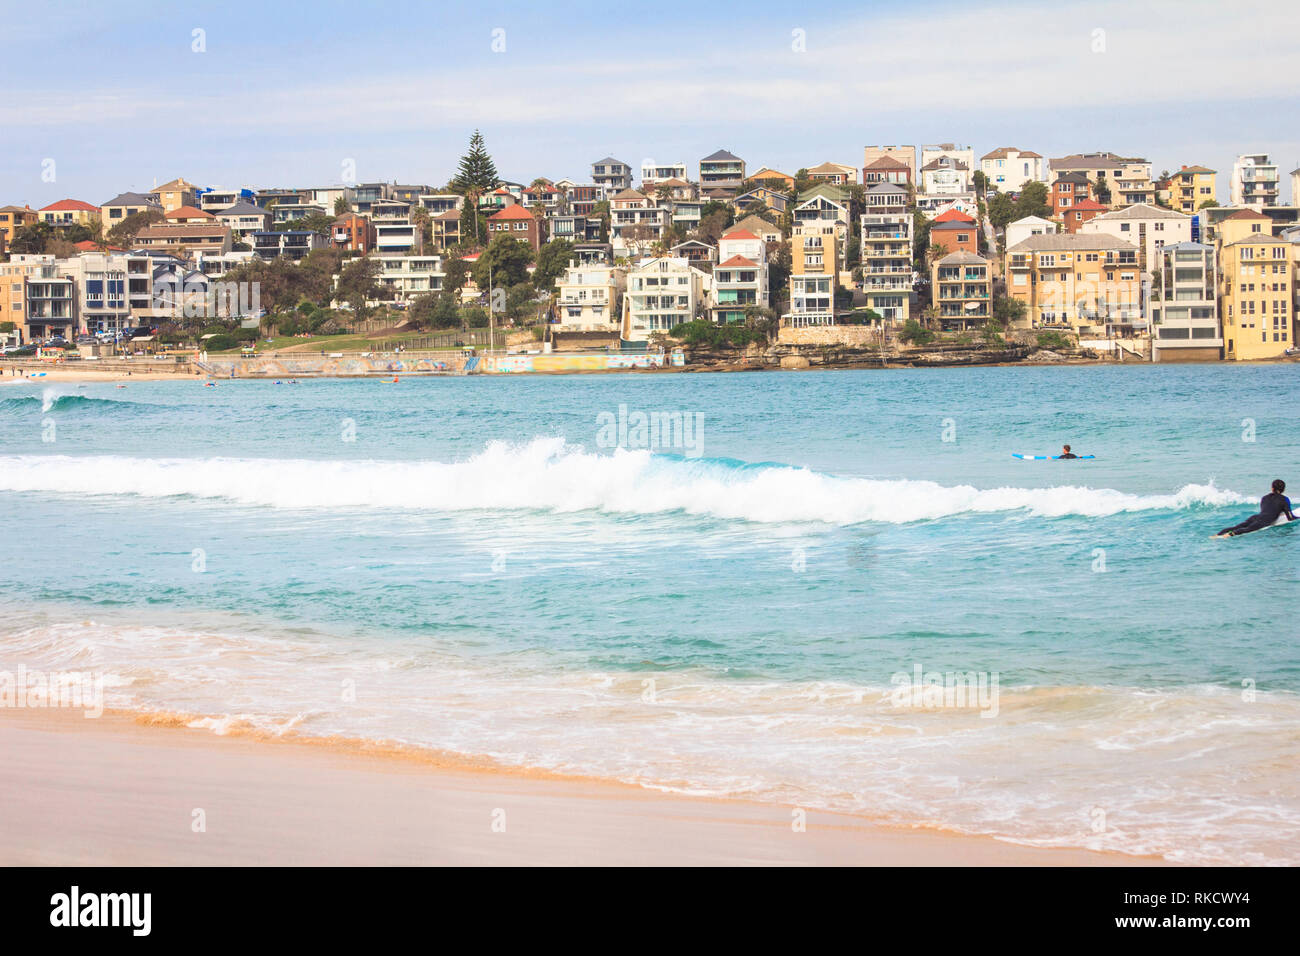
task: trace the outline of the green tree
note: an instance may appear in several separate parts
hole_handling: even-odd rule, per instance
[[[333,210],[336,217],[346,215],[351,212],[351,208],[348,202],[344,196],[337,196],[334,202]]]
[[[499,288],[513,286],[523,282],[528,278],[527,268],[532,259],[532,249],[528,244],[505,235],[497,235],[480,256],[472,269],[475,283],[482,290],[490,290],[489,275],[492,284]]]
[[[1029,181],[1023,186],[1015,205],[1015,220],[1031,216],[1046,218],[1052,215],[1047,185],[1039,181]]]
[[[470,276],[470,268],[467,262],[458,256],[453,256],[447,260],[444,266],[444,275],[442,288],[457,301]]]
[[[538,289],[550,291],[556,279],[565,271],[573,254],[573,243],[566,239],[556,239],[543,245],[537,255],[537,263],[533,275],[533,280]]]
[[[128,247],[132,245],[138,233],[147,226],[163,220],[165,216],[161,209],[151,209],[128,216],[110,229],[107,237],[111,245],[122,247]]]
[[[988,217],[993,226],[997,229],[1004,229],[1012,221],[1017,218],[1016,209],[1016,204],[1009,195],[1001,192],[995,192],[988,201]]]
[[[609,242],[609,233],[611,217],[610,204],[607,200],[602,200],[594,204],[590,217],[599,219],[601,224],[599,241],[603,243]]]
[[[479,196],[498,187],[499,183],[499,176],[494,162],[487,151],[481,131],[475,130],[470,140],[467,153],[460,159],[457,173],[451,182],[452,190],[467,196],[472,192]]]
[[[340,271],[335,294],[336,298],[349,304],[357,321],[364,319],[368,311],[367,301],[375,296],[378,286],[377,280],[380,270],[380,264],[376,259],[367,256],[356,258],[348,262]]]
[[[986,193],[987,187],[987,178],[982,170],[976,170],[972,176],[974,188],[978,196],[982,196]]]

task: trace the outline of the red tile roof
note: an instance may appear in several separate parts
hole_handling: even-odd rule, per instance
[[[740,267],[757,267],[756,263],[740,255],[737,255],[732,257],[725,262],[719,264],[717,268]]]
[[[1097,211],[1107,211],[1109,207],[1094,200],[1090,199],[1084,199],[1067,208],[1074,210]]]
[[[974,223],[975,219],[957,209],[950,209],[935,218],[934,222],[938,223],[952,221],[958,221],[968,223]]]
[[[98,212],[100,208],[86,202],[69,198],[61,200],[41,208],[41,212],[50,211],[77,211]]]
[[[744,230],[736,230],[725,234],[721,238],[725,240],[732,239],[753,240],[757,240],[759,237],[751,232]]]
[[[191,206],[181,206],[166,214],[166,219],[216,219],[214,215]]]
[[[523,219],[534,220],[533,215],[520,205],[509,205],[488,218],[492,220],[511,219]]]

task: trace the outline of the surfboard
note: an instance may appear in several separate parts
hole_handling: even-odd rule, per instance
[[[1233,535],[1217,533],[1209,536],[1210,540],[1219,539],[1223,539],[1233,537],[1240,537],[1244,535],[1258,532],[1266,528],[1257,528],[1253,531],[1243,532],[1241,534]],[[1273,528],[1290,523],[1285,515],[1280,515],[1277,520],[1267,527],[1268,528]]]
[[[1021,460],[1029,461],[1052,460],[1086,460],[1095,459],[1096,455],[1081,455],[1077,456],[1073,459],[1062,459],[1058,456],[1044,455],[1033,455],[1017,453],[1012,453],[1012,457]]]

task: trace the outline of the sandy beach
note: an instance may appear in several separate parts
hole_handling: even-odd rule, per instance
[[[76,382],[86,383],[152,381],[177,381],[196,380],[202,377],[192,372],[161,372],[143,365],[140,370],[125,371],[61,365],[21,367],[26,376],[12,374],[10,365],[0,366],[0,386],[23,383]]]
[[[0,772],[0,863],[7,865],[439,865],[618,865],[1133,865],[1158,861],[1078,850],[1035,849],[982,838],[880,827],[860,817],[809,811],[804,832],[793,831],[791,807],[666,795],[616,783],[442,766],[438,761],[369,754],[327,744],[216,735],[206,730],[145,725],[129,715],[109,714],[93,721],[68,711],[0,711],[0,749],[8,756]]]

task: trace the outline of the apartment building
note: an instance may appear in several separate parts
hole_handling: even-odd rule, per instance
[[[331,240],[311,230],[286,230],[257,232],[245,237],[245,242],[251,242],[255,254],[262,259],[284,258],[293,261],[304,259],[313,250],[326,247]]]
[[[831,229],[817,234],[795,234],[791,239],[792,262],[789,282],[790,294],[790,309],[782,318],[782,324],[793,327],[803,327],[835,324],[836,312],[835,294],[838,287],[838,254],[835,232]]]
[[[1216,201],[1216,171],[1202,166],[1189,166],[1183,165],[1178,171],[1171,174],[1169,182],[1170,204],[1173,209],[1188,215],[1195,213],[1206,201]]]
[[[961,160],[948,156],[938,156],[921,167],[921,191],[929,195],[942,195],[946,196],[971,194],[973,188],[971,167]]]
[[[8,205],[0,208],[0,251],[7,249],[11,244],[19,229],[37,223],[40,214],[29,206]]]
[[[534,250],[539,250],[543,240],[540,222],[524,207],[516,204],[508,206],[489,217],[487,223],[489,243],[498,236],[507,236],[527,244]]]
[[[593,182],[602,187],[609,195],[632,187],[632,169],[628,164],[609,156],[592,164],[592,171]]]
[[[1065,173],[1081,173],[1094,185],[1089,197],[1114,206],[1143,202],[1155,204],[1155,185],[1151,178],[1151,164],[1147,159],[1122,157],[1110,152],[1101,151],[1067,156],[1050,160],[1050,169],[1058,175]]]
[[[934,263],[931,270],[931,286],[932,308],[941,329],[961,331],[981,327],[991,317],[992,285],[992,273],[990,261],[970,251],[957,251],[944,256]]]
[[[846,255],[850,226],[850,213],[848,197],[842,189],[828,185],[818,185],[805,192],[792,211],[793,230],[802,234],[812,234],[822,229],[813,227],[831,227],[836,236],[838,253],[842,256]]]
[[[741,230],[731,230],[720,238],[718,248],[718,262],[713,271],[711,319],[719,324],[745,320],[747,307],[767,307],[769,298],[768,273],[765,243],[755,234]]]
[[[660,205],[640,191],[629,189],[616,194],[610,198],[610,240],[616,255],[638,257],[646,254],[653,243],[663,238],[671,223],[671,209],[665,205]]]
[[[920,183],[922,191],[929,192],[934,191],[927,188],[924,173],[927,168],[933,172],[945,174],[936,178],[936,183],[943,186],[946,192],[964,193],[973,189],[973,175],[976,165],[972,147],[948,143],[921,145],[919,165],[922,174]],[[953,182],[953,174],[959,170],[962,175]]]
[[[1135,245],[1139,248],[1138,265],[1143,272],[1151,272],[1159,265],[1161,248],[1167,245],[1192,242],[1191,216],[1151,204],[1139,203],[1118,210],[1101,213],[1083,224],[1078,231],[1087,234],[1107,234]]]
[[[874,167],[878,170],[891,168],[896,174],[905,173],[907,183],[915,182],[916,158],[916,150],[915,146],[891,145],[864,146],[863,171],[863,184],[868,186],[873,180],[869,171]],[[878,165],[881,159],[889,159],[889,164]],[[904,184],[894,179],[886,180],[899,185]]]
[[[1279,173],[1277,164],[1269,162],[1268,154],[1240,154],[1233,166],[1230,184],[1231,206],[1275,206],[1279,204]]]
[[[231,229],[214,220],[207,223],[156,223],[146,226],[137,233],[133,245],[139,249],[167,254],[185,258],[199,252],[218,255],[231,251],[232,241]]]
[[[381,267],[376,279],[379,290],[376,296],[376,301],[408,302],[427,294],[441,291],[445,275],[442,257],[435,255],[376,255],[375,259]]]
[[[151,197],[132,192],[125,192],[101,205],[101,231],[105,236],[114,227],[131,216],[150,211],[164,212],[163,206]]]
[[[574,258],[557,284],[554,324],[557,330],[571,332],[619,332],[621,318],[622,298],[627,285],[627,273],[625,268],[607,265],[584,265]]]
[[[739,192],[745,177],[745,163],[741,158],[721,148],[701,160],[699,180],[701,192],[705,193],[711,190],[719,190],[734,193]]]
[[[891,183],[880,183],[866,189],[865,194],[866,209],[868,213],[884,215],[900,215],[907,211],[909,193],[907,189]]]
[[[910,301],[914,281],[913,256],[913,217],[905,211],[892,213],[875,213],[869,207],[860,219],[860,259],[863,285],[868,307],[880,315],[887,325],[901,325],[910,315]]]
[[[369,220],[354,213],[347,213],[335,218],[330,230],[330,239],[334,248],[366,255],[376,250],[376,229]]]
[[[863,167],[863,185],[869,188],[876,185],[889,184],[901,187],[905,189],[913,183],[913,171],[912,167],[892,156],[882,156]]]
[[[1007,193],[1019,193],[1028,182],[1037,181],[1047,183],[1049,174],[1047,161],[1038,153],[1013,147],[1001,147],[981,156],[980,165],[988,188]]]
[[[1081,335],[1106,337],[1129,335],[1145,326],[1137,246],[1105,234],[1059,234],[1032,236],[1007,249],[1006,257],[1007,294],[1024,302],[1027,310],[1020,328],[1069,327]]]
[[[178,178],[153,189],[151,193],[165,213],[187,206],[192,207],[198,206],[198,187],[182,178]]]
[[[228,189],[220,187],[214,187],[199,191],[197,207],[215,215],[228,208],[240,203],[255,204],[255,194],[253,190],[244,188],[238,189]]]
[[[1215,250],[1212,246],[1190,242],[1180,242],[1162,246],[1152,269],[1153,279],[1146,300],[1147,321],[1152,333],[1152,361],[1157,362],[1211,361],[1222,359],[1224,342],[1218,314],[1218,282]]]
[[[1224,356],[1226,360],[1241,361],[1279,358],[1294,344],[1294,309],[1291,241],[1260,231],[1229,240],[1221,232],[1218,253],[1220,273],[1220,312],[1225,343]]]
[[[686,163],[671,163],[665,164],[657,163],[652,160],[647,160],[641,167],[641,189],[647,191],[652,191],[655,186],[661,182],[673,179],[681,181],[688,181],[689,179]],[[630,188],[630,183],[626,186],[620,188]]]
[[[629,271],[623,301],[622,339],[632,342],[646,342],[653,333],[666,333],[677,325],[703,317],[707,293],[711,287],[712,277],[691,264],[687,259],[678,257],[659,257],[646,260]]]
[[[270,208],[273,224],[287,224],[300,221],[309,217],[321,217],[327,215],[327,209],[323,206],[300,199],[296,201],[286,201],[277,203]]]
[[[102,253],[94,252],[59,261],[59,271],[72,279],[77,290],[79,326],[90,333],[119,331],[140,324],[135,317],[148,314],[154,308],[153,285],[154,257],[135,253]]]
[[[1049,200],[1053,218],[1063,222],[1067,212],[1082,200],[1092,198],[1090,181],[1084,172],[1059,172],[1050,187]]]

